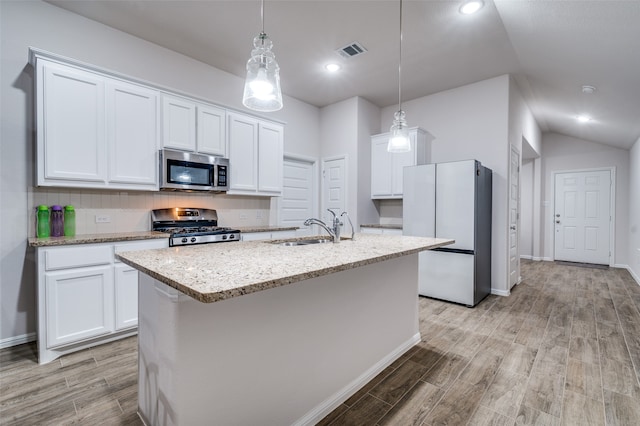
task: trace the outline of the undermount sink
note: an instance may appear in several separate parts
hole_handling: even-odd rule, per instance
[[[298,246],[318,244],[330,243],[333,241],[330,239],[302,239],[300,240],[280,242],[276,242],[274,243],[283,246]]]

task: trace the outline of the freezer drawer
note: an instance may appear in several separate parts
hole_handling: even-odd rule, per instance
[[[429,250],[419,253],[419,294],[425,296],[463,304],[469,306],[474,305],[474,255],[443,252]]]

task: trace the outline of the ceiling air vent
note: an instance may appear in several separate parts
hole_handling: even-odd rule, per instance
[[[367,49],[358,42],[353,42],[335,51],[341,56],[347,58],[353,57],[367,52]]]

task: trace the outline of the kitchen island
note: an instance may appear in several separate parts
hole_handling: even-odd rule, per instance
[[[315,424],[420,340],[418,324],[418,252],[448,244],[453,240],[357,234],[355,241],[299,246],[285,246],[272,242],[230,243],[119,253],[119,259],[140,271],[139,302],[139,414],[148,425],[291,425]]]

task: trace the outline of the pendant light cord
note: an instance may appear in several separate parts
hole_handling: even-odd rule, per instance
[[[261,13],[262,33],[263,34],[265,33],[264,28],[264,0],[262,0],[261,3]]]
[[[400,31],[399,46],[399,54],[398,77],[398,92],[399,102],[398,100],[399,107],[399,111],[403,110],[402,109],[401,105],[402,99],[401,91],[402,83],[401,85],[402,79],[401,75],[402,61],[402,40],[403,36],[402,27],[402,14],[403,2],[404,1],[400,0],[400,13],[399,20],[400,24],[399,27]]]

